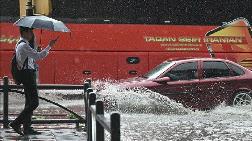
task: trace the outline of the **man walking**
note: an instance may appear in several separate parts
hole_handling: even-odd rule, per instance
[[[25,96],[25,107],[24,109],[14,121],[10,123],[10,128],[11,126],[14,130],[14,131],[21,135],[40,134],[40,133],[34,130],[31,126],[31,120],[33,113],[34,110],[38,107],[39,103],[37,86],[36,75],[36,66],[35,61],[45,58],[48,54],[51,48],[55,43],[57,39],[53,40],[51,40],[48,46],[40,52],[38,52],[35,48],[36,44],[34,40],[34,36],[33,32],[31,28],[24,27],[20,27],[20,35],[21,35],[20,39],[16,45],[15,52],[16,50],[16,57],[17,65],[22,74],[21,83],[23,84]],[[23,123],[23,133],[21,130],[21,126]]]

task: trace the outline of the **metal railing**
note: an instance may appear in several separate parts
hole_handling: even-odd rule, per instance
[[[8,77],[4,77],[3,80],[3,85],[0,85],[0,92],[4,93],[3,94],[3,117],[2,121],[0,118],[0,123],[3,123],[3,127],[8,129],[8,125],[12,120],[9,119],[9,110],[8,112],[9,106],[9,92],[13,92],[21,94],[24,94],[24,92],[19,89],[23,89],[23,86],[21,85],[9,85],[9,82]],[[76,117],[78,119],[50,119],[32,120],[33,125],[34,124],[47,124],[66,123],[75,123],[78,128],[80,122],[81,123],[86,123],[86,119],[69,109],[61,105],[60,104],[45,98],[39,96],[39,99],[41,99],[45,101],[53,104],[67,111]],[[38,89],[43,90],[41,89],[47,90],[51,89],[64,90],[83,89],[83,85],[51,85],[45,84],[47,85],[37,85]]]
[[[104,131],[106,130],[110,133],[111,139],[111,141],[120,141],[120,114],[116,112],[114,112],[110,114],[110,118],[106,118],[104,115],[104,106],[103,101],[96,101],[96,94],[95,94],[90,86],[90,80],[89,80],[84,83],[84,88],[86,104],[85,109],[87,117],[87,124],[86,122],[87,128],[87,136],[88,134],[87,140],[90,141],[104,141]]]
[[[71,110],[55,102],[45,98],[39,96],[39,98],[55,105],[69,112],[79,119],[50,119],[36,120],[32,120],[32,124],[45,124],[66,123],[76,123],[76,126],[79,126],[79,123],[85,123],[87,128],[87,135],[88,141],[104,141],[104,131],[107,130],[111,135],[111,141],[120,141],[120,114],[116,112],[110,113],[110,118],[106,118],[104,115],[104,105],[102,101],[96,101],[96,95],[91,87],[91,80],[87,79],[83,85],[40,85],[36,86],[41,90],[43,89],[50,90],[48,89],[67,90],[80,89],[84,89],[84,97],[85,111],[86,119],[85,119]],[[9,102],[8,100],[9,96],[9,92],[14,92],[24,94],[24,92],[17,89],[23,89],[23,85],[9,85],[8,77],[3,77],[4,84],[0,86],[0,92],[3,93],[3,120],[0,119],[0,123],[3,123],[3,128],[8,128],[8,124],[13,120],[9,120],[8,106]]]

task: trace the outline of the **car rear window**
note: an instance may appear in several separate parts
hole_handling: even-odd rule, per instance
[[[233,64],[229,63],[227,63],[228,66],[232,72],[232,75],[235,76],[239,76],[244,74],[245,72],[239,67]]]
[[[227,66],[224,62],[218,61],[204,61],[203,64],[203,78],[207,78],[222,77],[228,76],[230,75],[229,70]]]

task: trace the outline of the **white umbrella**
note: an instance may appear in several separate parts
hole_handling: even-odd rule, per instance
[[[19,19],[19,20],[14,23],[14,25],[19,26],[33,28],[44,29],[53,31],[66,32],[70,32],[70,30],[65,26],[63,22],[50,18],[46,16],[26,16]]]

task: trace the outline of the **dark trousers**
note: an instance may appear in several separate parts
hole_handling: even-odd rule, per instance
[[[37,86],[36,79],[36,74],[35,70],[29,70],[27,69],[22,71],[22,82],[24,87],[25,99],[25,105],[24,109],[19,115],[13,122],[14,123],[17,125],[23,124],[23,126],[24,130],[30,128],[31,124],[31,120],[33,113],[34,110],[38,107],[39,103]]]

